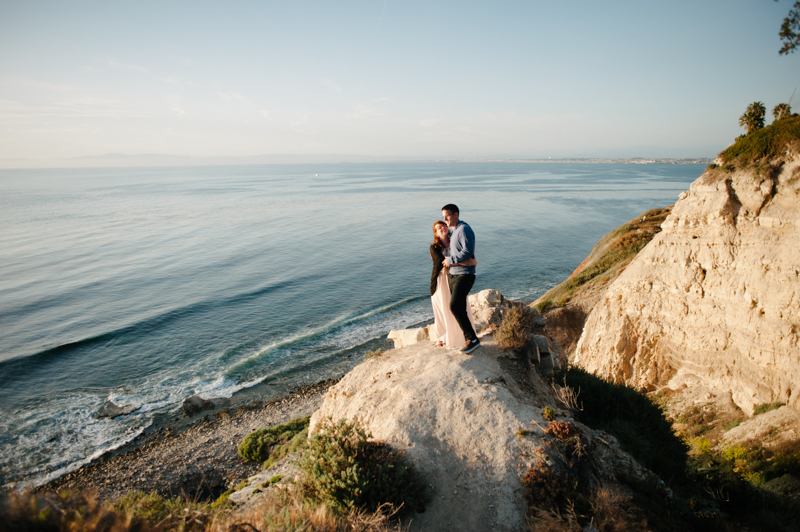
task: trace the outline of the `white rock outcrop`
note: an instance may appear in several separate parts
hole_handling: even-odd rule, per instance
[[[357,366],[327,392],[323,405],[311,418],[311,433],[323,418],[356,420],[377,439],[403,450],[431,487],[432,497],[424,513],[416,514],[410,524],[411,530],[475,531],[480,530],[515,531],[527,529],[524,490],[520,480],[528,467],[545,458],[552,448],[546,444],[542,407],[547,404],[557,407],[550,388],[536,374],[536,370],[519,362],[515,355],[497,348],[491,336],[486,336],[480,348],[468,356],[422,342],[375,356]],[[618,442],[606,434],[598,437],[588,428],[581,426],[603,471],[598,473],[600,480],[613,480],[615,471],[642,470],[632,458],[619,450]],[[563,420],[568,413],[560,412]]]
[[[468,296],[468,301],[470,305],[477,330],[480,331],[489,325],[499,325],[506,310],[511,306],[510,302],[506,301],[499,291],[492,289],[486,289]],[[388,333],[387,338],[392,340],[396,349],[422,342],[429,341],[432,336],[432,324],[427,327],[410,329],[392,330]]]
[[[720,168],[706,171],[683,194],[662,226],[663,231],[650,242],[611,286],[589,316],[572,361],[600,376],[638,388],[654,389],[665,385],[673,389],[698,384],[729,392],[734,403],[751,415],[756,404],[780,401],[800,409],[800,194],[800,160],[794,158],[774,177],[759,177],[752,171],[727,172]]]

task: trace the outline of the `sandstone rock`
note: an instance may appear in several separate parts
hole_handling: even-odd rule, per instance
[[[468,302],[473,308],[478,307],[498,307],[502,305],[504,301],[502,294],[498,291],[493,289],[486,289],[475,294],[468,295]]]
[[[387,337],[388,338],[393,340],[395,348],[399,348],[428,340],[430,339],[428,328],[416,328],[412,329],[394,330],[390,331]]]
[[[516,354],[499,350],[488,335],[479,349],[467,357],[421,343],[385,352],[381,357],[372,357],[355,368],[326,393],[323,405],[311,418],[311,433],[323,418],[357,420],[375,438],[403,450],[431,487],[433,496],[424,513],[415,515],[410,525],[411,530],[487,530],[514,531],[526,529],[524,490],[519,480],[528,468],[551,452],[540,427],[546,424],[542,415],[543,404],[556,405],[551,389],[536,374],[515,358]],[[642,471],[639,466],[605,435],[597,437],[593,431],[581,425],[583,432],[596,448],[598,473],[605,480],[613,479],[614,471]]]
[[[752,171],[727,172],[720,168],[704,172],[681,197],[662,226],[663,230],[647,245],[615,281],[589,315],[572,361],[603,377],[638,388],[648,389],[700,385],[730,391],[735,404],[751,415],[755,404],[782,401],[796,409],[800,408],[800,345],[800,178],[800,161],[794,158],[774,177],[759,177]]]
[[[506,308],[500,307],[473,307],[473,318],[475,322],[476,328],[480,330],[482,328],[492,324],[497,325],[502,323]]]

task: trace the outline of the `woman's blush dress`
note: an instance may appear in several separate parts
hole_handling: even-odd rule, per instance
[[[466,341],[459,325],[450,309],[450,302],[451,296],[449,287],[447,269],[441,268],[436,278],[436,287],[431,297],[434,316],[433,342],[443,342],[446,348],[459,349],[465,345]],[[474,328],[474,320],[470,305],[467,305],[468,317]],[[432,258],[436,261],[440,252],[435,254],[432,248]],[[436,271],[436,263],[434,263],[434,274]],[[444,260],[444,254],[441,254],[442,260]]]

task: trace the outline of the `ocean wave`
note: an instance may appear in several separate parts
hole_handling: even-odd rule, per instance
[[[308,275],[295,277],[223,298],[213,298],[183,306],[113,330],[32,353],[21,357],[0,361],[0,388],[35,371],[46,368],[51,362],[96,346],[102,346],[112,341],[124,340],[127,336],[147,336],[176,321],[224,306],[234,306],[244,304],[274,292],[290,288],[297,284],[313,280],[316,276]]]

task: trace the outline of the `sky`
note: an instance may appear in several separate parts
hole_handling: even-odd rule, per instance
[[[612,0],[440,1],[436,0],[302,1],[139,1],[0,0],[0,159],[40,160],[120,154],[164,154],[193,157],[236,157],[269,154],[354,154],[377,157],[414,158],[713,157],[744,132],[737,120],[751,101],[764,102],[771,122],[771,108],[790,99],[800,83],[800,52],[780,57],[778,31],[793,2],[789,0]],[[791,103],[800,111],[800,94]]]

